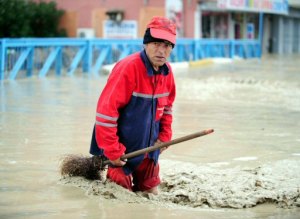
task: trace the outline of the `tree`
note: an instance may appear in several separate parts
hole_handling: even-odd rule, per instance
[[[64,14],[64,10],[58,10],[56,7],[56,3],[54,2],[47,3],[43,2],[41,2],[38,4],[31,2],[29,2],[29,7],[32,12],[30,21],[30,25],[32,30],[35,37],[52,37],[61,36],[62,34],[62,30],[59,30],[58,27],[61,16]]]
[[[65,31],[58,29],[59,21],[64,12],[63,10],[58,10],[55,2],[48,2],[50,3],[42,2],[36,3],[32,1],[16,0],[0,0],[0,38],[7,37],[53,37],[66,36]]]
[[[23,37],[29,36],[30,30],[30,24],[29,26],[30,21],[28,16],[28,12],[26,9],[26,4],[24,1],[18,0],[0,0],[0,37],[16,37],[25,36]]]

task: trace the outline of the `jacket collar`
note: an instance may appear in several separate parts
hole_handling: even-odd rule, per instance
[[[153,76],[155,74],[161,74],[165,76],[168,75],[169,71],[169,69],[167,65],[165,63],[164,65],[159,67],[159,71],[158,72],[154,70],[154,69],[146,54],[145,50],[144,50],[140,52],[140,55],[145,66],[147,70],[147,72],[149,76]]]

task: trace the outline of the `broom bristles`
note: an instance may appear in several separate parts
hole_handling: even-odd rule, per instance
[[[99,173],[105,169],[102,165],[102,161],[101,157],[93,156],[94,157],[89,157],[81,155],[77,155],[69,154],[71,155],[66,155],[62,160],[60,167],[60,172],[62,176],[78,176],[83,177],[87,179],[93,180],[100,179],[101,181],[101,173]]]

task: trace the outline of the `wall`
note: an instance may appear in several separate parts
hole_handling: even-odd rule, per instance
[[[61,19],[59,27],[65,29],[69,37],[76,37],[76,32],[78,24],[78,20],[77,15],[79,14],[75,11],[68,11],[67,10]]]
[[[189,38],[194,38],[196,34],[195,32],[195,28],[194,24],[195,22],[195,14],[197,10],[197,7],[198,1],[194,0],[183,0],[183,27],[184,29],[183,36]]]
[[[139,14],[138,18],[139,22],[139,29],[138,33],[139,37],[143,37],[144,35],[147,24],[152,17],[155,16],[165,16],[165,11],[163,7],[144,7],[139,10]]]
[[[165,0],[131,0],[129,3],[128,1],[112,0],[56,0],[57,7],[66,11],[66,13],[61,22],[61,27],[63,27],[67,30],[68,36],[72,37],[76,36],[77,29],[82,28],[88,28],[93,29],[95,33],[95,37],[103,37],[103,32],[102,28],[103,24],[103,21],[107,19],[106,11],[110,10],[116,10],[116,9],[124,11],[124,19],[129,20],[138,20],[138,36],[141,37],[144,33],[144,29],[152,16],[158,15],[163,16],[165,15]],[[45,0],[46,2],[50,2],[52,0]]]
[[[103,37],[102,22],[107,19],[106,12],[109,10],[114,10],[116,9],[124,11],[124,19],[129,20],[137,20],[138,24],[138,38],[143,36],[146,25],[152,17],[156,15],[165,16],[166,14],[166,0],[132,0],[128,1],[112,0],[56,0],[58,8],[65,10],[66,14],[62,20],[61,26],[66,28],[68,36],[75,37],[78,28],[89,28],[94,30],[96,37]],[[183,0],[183,37],[194,38],[195,36],[195,14],[198,2],[198,0]],[[52,0],[45,0],[46,2],[50,2]]]

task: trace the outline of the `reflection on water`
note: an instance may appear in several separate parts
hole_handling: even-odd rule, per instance
[[[142,218],[182,217],[191,218],[199,217],[210,218],[261,218],[272,217],[297,218],[300,212],[299,208],[283,209],[265,205],[243,210],[223,209],[177,209],[148,204],[115,203],[109,200],[103,200],[96,196],[85,196],[80,188],[58,184],[60,177],[58,171],[59,158],[68,153],[87,154],[95,113],[96,103],[107,76],[89,77],[79,75],[79,77],[63,78],[29,79],[5,82],[1,83],[0,106],[0,178],[1,197],[0,204],[0,218],[60,218],[64,217],[85,218],[113,218],[122,214],[123,218]],[[173,146],[161,156],[165,163],[170,160],[223,169],[239,167],[244,168],[253,168],[266,164],[271,164],[281,160],[292,160],[299,161],[300,147],[300,79],[298,57],[273,57],[260,60],[236,61],[230,64],[207,66],[176,73],[177,89],[177,98],[174,108],[174,138],[208,128],[215,128],[215,134]]]

